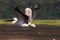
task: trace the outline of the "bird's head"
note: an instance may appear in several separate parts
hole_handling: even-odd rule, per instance
[[[41,5],[38,3],[35,4],[31,7],[33,10],[37,10],[41,8]]]

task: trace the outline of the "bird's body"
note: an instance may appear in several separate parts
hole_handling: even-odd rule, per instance
[[[23,20],[19,20],[15,17],[12,19],[15,21],[12,21],[12,24],[17,25],[23,27],[28,27],[29,26],[36,27],[35,24],[28,24],[24,23],[24,21]]]
[[[19,19],[15,17],[12,19],[15,21],[12,21],[12,24],[17,25],[23,27],[27,27],[29,25],[23,22],[25,21],[21,20],[17,20]]]

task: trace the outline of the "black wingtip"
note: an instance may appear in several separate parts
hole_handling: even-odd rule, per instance
[[[20,10],[19,11],[18,7],[16,7],[13,9],[19,12]]]
[[[20,10],[19,9],[18,7],[14,7],[16,8],[13,10],[15,10],[21,14],[23,17],[26,24],[28,20],[28,16],[26,15]]]

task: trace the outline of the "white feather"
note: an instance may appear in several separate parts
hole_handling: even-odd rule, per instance
[[[16,23],[18,20],[15,16],[14,19],[13,17],[14,21],[12,21],[12,24]]]
[[[29,25],[35,28],[37,26],[35,24],[31,24]]]
[[[27,24],[25,23],[20,26],[25,27],[30,26]]]
[[[13,23],[11,24],[15,24],[19,26],[26,27],[29,25],[23,22],[25,21],[18,21],[18,20],[15,16],[13,19],[15,20],[11,22]]]

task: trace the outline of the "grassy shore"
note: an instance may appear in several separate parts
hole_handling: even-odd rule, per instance
[[[51,25],[60,26],[60,20],[34,20],[33,23],[37,24],[41,24],[40,25],[42,24],[43,25]]]
[[[45,25],[53,25],[60,26],[60,20],[33,20],[33,23],[35,24],[39,24],[42,25],[40,24]],[[10,22],[4,22],[4,20],[0,20],[0,24],[11,25],[13,24]]]
[[[8,25],[12,25],[12,23],[10,22],[5,22],[4,20],[0,20],[0,26],[1,24]]]

